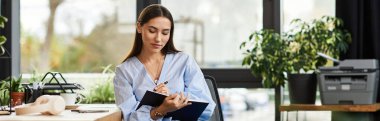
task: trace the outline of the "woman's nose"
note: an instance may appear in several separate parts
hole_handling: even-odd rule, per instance
[[[160,33],[159,32],[156,36],[155,40],[159,42],[160,40],[161,42],[161,37],[162,37]]]

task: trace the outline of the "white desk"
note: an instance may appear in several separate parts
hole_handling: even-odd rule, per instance
[[[0,115],[0,121],[120,121],[122,120],[122,116],[121,111],[117,108],[115,104],[85,104],[87,105],[82,105],[77,109],[102,109],[109,110],[109,112],[93,113],[85,113],[71,112],[71,110],[66,110],[58,115],[43,115],[39,114],[21,115],[15,115],[14,111],[11,115]]]

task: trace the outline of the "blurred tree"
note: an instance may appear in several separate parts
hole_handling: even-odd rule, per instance
[[[40,54],[40,60],[39,69],[43,72],[50,70],[50,55],[51,49],[50,51],[52,41],[54,34],[54,25],[55,21],[56,11],[59,5],[60,5],[65,1],[63,0],[49,0],[49,8],[50,12],[49,17],[47,23],[47,29],[46,33],[45,40],[40,49],[41,49]]]
[[[46,35],[43,41],[35,35],[31,34],[26,31],[22,30],[21,42],[22,50],[22,72],[29,72],[36,70],[43,73],[48,71],[71,72],[69,73],[77,72],[81,73],[86,72],[101,72],[100,67],[110,64],[117,65],[121,63],[121,62],[132,47],[134,36],[134,30],[125,31],[125,29],[129,29],[134,28],[134,23],[120,23],[117,15],[117,11],[113,14],[109,15],[103,14],[101,20],[92,29],[89,34],[84,34],[84,19],[80,17],[70,16],[65,19],[78,19],[72,23],[67,23],[65,24],[77,25],[79,31],[70,31],[69,33],[59,34],[54,34],[54,20],[57,7],[62,4],[63,0],[50,0],[49,3],[51,12],[47,21]],[[70,4],[69,1],[65,1],[65,5]],[[61,10],[60,12],[65,12],[65,10]]]
[[[133,33],[125,33],[119,32],[120,23],[117,20],[116,14],[110,16],[105,16],[104,14],[102,21],[91,31],[89,35],[85,36],[81,34],[77,35],[69,45],[64,52],[58,64],[51,68],[55,71],[66,72],[101,72],[100,67],[110,64],[116,65],[119,64],[132,46],[134,36]]]

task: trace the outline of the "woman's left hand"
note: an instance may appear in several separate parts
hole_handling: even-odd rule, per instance
[[[162,84],[157,85],[154,89],[155,92],[160,93],[165,95],[169,95],[170,93],[168,88],[164,83],[160,83]]]

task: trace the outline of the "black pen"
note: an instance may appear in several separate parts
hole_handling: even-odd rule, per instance
[[[168,82],[169,81],[165,81],[164,84],[166,85]],[[156,89],[153,89],[153,91],[156,91]]]

